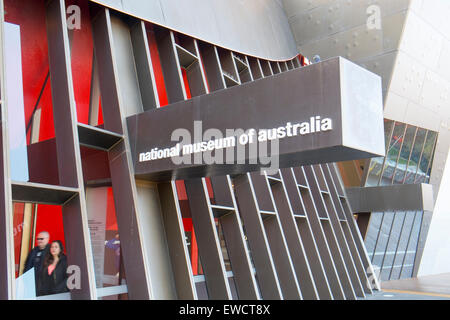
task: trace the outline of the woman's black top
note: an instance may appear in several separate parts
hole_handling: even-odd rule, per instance
[[[38,295],[47,295],[61,293],[69,291],[67,287],[67,260],[65,255],[61,255],[61,256],[53,272],[49,276],[48,271],[48,266],[43,266],[42,270],[42,274],[40,278],[41,285],[40,286],[40,291]]]

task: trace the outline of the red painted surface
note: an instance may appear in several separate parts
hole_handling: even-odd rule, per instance
[[[36,238],[38,233],[42,231],[47,231],[50,235],[50,242],[56,240],[61,240],[65,248],[65,240],[63,222],[62,214],[62,210],[61,206],[39,204],[37,209],[36,226]],[[36,242],[33,247],[37,245]]]
[[[156,39],[152,25],[147,25],[147,36],[152,63],[155,79],[159,100],[160,106],[162,107],[168,105],[168,100],[164,80],[160,59],[158,50],[157,45]]]
[[[45,1],[27,0],[20,1],[12,0],[4,0],[5,16],[5,21],[15,24],[20,25],[22,56],[22,68],[24,99],[25,113],[25,120],[28,125],[49,69],[45,16]],[[41,110],[41,117],[39,137],[39,141],[45,140],[55,137],[54,129],[50,80],[44,87],[43,93],[37,108]],[[29,131],[27,136],[29,144]]]
[[[71,64],[73,83],[76,105],[78,122],[88,124],[89,120],[89,111],[92,76],[93,54],[93,44],[92,31],[88,4],[88,0],[66,0],[66,7],[73,5],[77,5],[81,8],[80,25],[80,29],[69,30],[69,34],[71,35]]]
[[[107,201],[107,210],[106,215],[107,213],[106,220],[106,231],[111,230],[118,231],[115,208],[113,192],[112,186],[108,188]]]
[[[55,138],[50,80],[44,85],[49,69],[45,14],[45,1],[27,0],[18,1],[14,0],[5,0],[5,21],[19,25],[21,34],[23,91],[24,91],[25,119],[26,125],[30,122],[40,93],[42,93],[37,109],[41,109],[41,117],[39,135],[39,141]],[[71,66],[78,121],[82,123],[88,124],[93,62],[93,43],[89,9],[87,0],[66,0],[66,6],[76,3],[81,9],[81,30],[69,30],[71,39]],[[65,246],[65,241],[61,206],[38,205],[36,224],[36,235],[43,230],[50,232],[50,241],[61,240]],[[148,40],[160,106],[166,106],[168,101],[161,64],[154,31],[150,24],[147,31]],[[14,205],[14,241],[15,262],[19,264],[24,204],[18,203]],[[192,265],[196,275],[199,271],[197,242],[191,218],[184,218],[185,230],[192,233],[191,251]],[[108,188],[108,194],[106,230],[117,230],[117,225],[112,188]],[[176,184],[179,200],[187,200],[187,196],[184,181],[178,180]],[[186,72],[182,70],[187,97],[192,98]],[[209,195],[213,197],[212,187],[210,180],[206,179]],[[104,124],[100,100],[99,124]],[[27,137],[28,145],[30,142],[30,136],[29,131]]]
[[[14,245],[14,249],[15,267],[16,277],[18,276],[20,257],[21,243],[23,232],[22,233],[23,227],[24,205],[24,203],[13,203],[13,227]]]
[[[181,68],[185,90],[187,98],[187,99],[191,99],[191,94],[186,70],[183,68]]]
[[[98,122],[98,125],[103,125],[104,123],[103,118],[102,107],[101,103],[101,99],[100,97],[99,106]]]

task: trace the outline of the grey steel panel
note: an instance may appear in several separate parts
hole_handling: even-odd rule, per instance
[[[139,113],[143,111],[143,104],[141,94],[141,89],[139,88],[137,68],[135,61],[135,52],[139,53],[135,45],[138,45],[131,35],[132,28],[118,15],[113,12],[110,16],[113,54],[117,62],[116,67],[118,85],[120,88],[120,94],[123,99],[126,99],[126,103],[121,105],[121,110],[122,116],[128,116]],[[145,46],[145,43],[140,44]]]
[[[203,76],[200,64],[198,60],[193,63],[186,69],[188,82],[191,95],[192,96],[196,96],[204,94],[206,94],[206,91],[202,81]]]
[[[147,110],[159,107],[159,101],[153,70],[145,26],[144,22],[140,21],[134,24],[131,29],[131,38],[133,47],[133,51],[140,92],[142,98],[143,110]]]
[[[76,129],[76,122],[75,103],[72,82],[71,69],[67,30],[65,21],[61,21],[61,12],[63,3],[58,3],[60,0],[53,0],[47,6],[47,12],[46,17],[49,57],[50,74],[52,93],[52,101],[54,105],[59,107],[54,109],[54,120],[58,167],[59,180],[61,185],[75,188],[79,187],[82,180],[78,177],[77,171],[80,167],[80,156],[74,145],[78,140]]]
[[[256,283],[256,281],[250,259],[240,219],[234,194],[231,188],[231,181],[228,175],[226,179],[228,190],[222,190],[225,193],[231,194],[233,207],[235,210],[221,217],[220,220],[225,240],[226,246],[230,260],[235,283],[239,298],[240,299],[261,299]],[[218,192],[215,188],[213,192]],[[205,194],[207,195],[207,190],[205,190]]]
[[[197,295],[195,287],[190,262],[188,258],[189,254],[187,248],[178,200],[176,187],[174,181],[170,182],[162,183],[158,183],[158,189],[168,246],[169,255],[170,255],[173,273],[178,299],[187,300],[197,300]]]
[[[346,269],[350,280],[353,293],[360,297],[364,297],[364,292],[359,278],[356,269],[353,257],[351,256],[348,241],[344,236],[344,233],[339,219],[337,206],[340,205],[340,201],[332,194],[333,182],[329,176],[325,175],[323,166],[315,166],[315,170],[317,175],[323,178],[326,186],[327,193],[323,193],[323,197],[330,221],[330,226],[334,232],[336,241],[335,242],[340,250],[345,268]]]
[[[295,224],[298,230],[309,264],[313,277],[314,284],[316,288],[318,296],[321,300],[333,299],[333,295],[331,291],[330,287],[323,264],[321,260],[318,248],[312,232],[308,216],[306,214],[306,210],[303,205],[303,201],[295,179],[292,172],[293,168],[282,169],[280,173],[284,182],[286,190],[286,194],[288,198],[295,217]],[[297,211],[293,209],[297,207]],[[282,215],[280,215],[281,220]]]
[[[102,108],[102,112],[104,121],[104,126],[106,130],[120,134],[123,134],[122,123],[119,106],[119,95],[117,86],[118,84],[117,76],[114,69],[113,62],[113,54],[110,42],[112,40],[110,36],[111,25],[105,11],[101,11],[93,18],[92,27],[95,54],[99,75],[99,83],[101,95],[102,106],[109,106],[106,108]],[[102,79],[107,79],[110,81],[105,81]]]
[[[414,265],[411,277],[417,277],[418,272],[420,264],[423,254],[426,240],[430,226],[433,213],[432,211],[423,211],[421,224],[417,242],[415,259],[414,260]]]
[[[161,180],[170,178],[183,179],[190,176],[221,175],[232,172],[237,173],[259,169],[258,165],[248,163],[244,166],[235,166],[231,172],[230,165],[181,163],[175,167],[171,158],[167,158],[149,161],[139,161],[138,153],[146,153],[154,147],[162,148],[176,145],[170,139],[172,132],[178,128],[184,128],[193,133],[194,121],[202,121],[203,129],[216,128],[224,132],[228,128],[269,128],[296,121],[304,121],[318,114],[332,118],[333,124],[332,130],[311,135],[288,139],[280,139],[280,167],[321,162],[324,156],[331,161],[384,154],[384,144],[382,122],[382,105],[367,102],[374,108],[370,112],[361,104],[366,92],[360,82],[367,78],[367,85],[371,84],[377,90],[378,77],[343,59],[337,58],[242,85],[200,96],[174,104],[169,108],[152,110],[128,118],[136,174],[141,178]],[[348,131],[353,127],[371,127],[373,133],[370,140],[363,139],[363,135],[354,136]],[[347,88],[355,81],[361,89],[356,98],[349,96],[355,93]],[[253,117],[239,117],[244,113],[251,113]],[[182,108],[185,117],[177,116]],[[297,84],[296,90],[291,89],[292,82]],[[241,99],[249,94],[253,99]],[[272,108],[282,103],[283,108]],[[303,109],[302,115],[297,112],[299,108]],[[345,89],[341,92],[339,82]],[[247,153],[247,163],[251,159]],[[158,141],[152,138],[158,135]],[[302,155],[296,154],[301,149]]]
[[[179,60],[174,45],[175,42],[171,31],[165,29],[154,27],[155,35],[162,69],[164,78],[165,86],[169,103],[174,103],[186,99],[186,95],[184,87],[184,83],[181,78],[181,74]]]
[[[336,269],[339,275],[339,279],[346,298],[348,300],[356,300],[356,295],[349,276],[345,262],[342,257],[342,254],[339,245],[336,240],[334,231],[332,226],[329,220],[321,220],[323,230],[334,261],[336,266]]]
[[[76,121],[76,109],[72,81],[71,68],[65,9],[65,4],[63,0],[54,0],[47,3],[46,12],[46,20],[52,99],[53,104],[58,107],[53,108],[56,142],[58,165],[59,180],[62,185],[72,187],[79,188],[79,195],[68,202],[63,207],[63,220],[66,237],[66,246],[68,254],[68,263],[80,266],[82,276],[80,289],[74,289],[71,293],[72,298],[79,299],[96,299],[92,252],[90,248],[90,242],[84,191],[82,187],[83,180]]]
[[[205,43],[199,42],[199,48],[200,54],[204,67],[206,76],[208,80],[209,90],[212,92],[221,89],[225,88],[225,83],[223,78],[222,71],[219,60],[216,47],[212,45]]]
[[[275,265],[277,270],[277,274],[283,294],[284,299],[301,299],[302,297],[299,286],[288,250],[281,227],[276,215],[275,216],[271,216],[263,220],[263,222],[269,243]]]
[[[185,180],[186,191],[188,196],[190,209],[198,243],[199,252],[206,281],[210,299],[231,299],[231,291],[227,280],[223,258],[221,251],[214,218],[211,210],[208,205],[204,191],[202,179]]]
[[[299,169],[297,169],[302,171],[306,178],[308,189],[302,196],[306,210],[306,214],[309,219],[314,238],[317,244],[324,267],[326,271],[327,278],[332,292],[335,299],[345,299],[345,297],[340,280],[339,279],[333,257],[327,242],[322,225],[321,219],[327,219],[324,212],[316,207],[316,203],[321,200],[318,188],[315,184],[315,180],[314,175],[310,166],[306,166]]]
[[[336,236],[336,232],[333,227],[330,216],[335,210],[332,204],[330,201],[328,188],[318,165],[308,166],[304,168],[309,184],[310,188],[319,216],[325,217],[325,219],[320,219],[326,242],[330,250],[334,265],[339,276],[338,278],[344,293],[347,299],[357,299],[352,285],[347,267],[343,257],[341,244],[339,244]]]
[[[136,181],[137,197],[137,203],[141,221],[142,229],[141,237],[147,254],[151,259],[151,263],[148,264],[149,273],[157,276],[152,277],[151,285],[152,287],[153,298],[157,300],[164,299],[176,299],[177,296],[174,273],[170,257],[168,243],[163,216],[162,208],[158,194],[157,184],[143,181]]]
[[[87,228],[82,220],[80,213],[82,209],[81,206],[84,205],[85,200],[78,195],[65,203],[62,207],[62,213],[64,229],[65,243],[65,249],[67,253],[67,261],[68,265],[74,265],[80,267],[80,289],[71,289],[71,298],[75,300],[78,299],[96,299],[96,293],[92,258],[86,258],[87,252],[90,253],[90,241],[86,239],[86,235],[89,235]]]
[[[405,249],[405,253],[403,257],[399,274],[399,280],[402,275],[402,273],[405,263],[407,255],[407,253],[410,243],[412,236],[415,223],[419,212],[415,212],[414,215],[414,217],[411,226],[407,241]]]
[[[233,207],[233,201],[232,196],[229,189],[228,181],[228,177],[226,176],[216,176],[210,178],[214,194],[215,204],[223,206],[228,206]]]
[[[353,238],[362,261],[364,268],[368,274],[374,275],[375,271],[368,256],[363,240],[358,228],[355,220],[353,216],[352,210],[346,198],[341,198],[342,207],[350,230],[351,235]],[[338,170],[336,164],[331,164],[329,166],[332,177],[334,181],[339,181]],[[373,289],[380,290],[380,285],[377,278],[375,276],[373,279]],[[342,190],[342,183],[340,188]]]
[[[36,183],[18,182],[11,182],[12,194],[12,201],[25,202],[41,203],[57,205],[62,205],[73,197],[78,195],[80,189],[75,188],[47,185],[40,184]]]
[[[234,189],[239,206],[239,210],[244,226],[246,236],[247,236],[252,258],[255,268],[259,286],[263,299],[283,299],[283,297],[278,279],[277,274],[269,246],[262,219],[259,210],[258,203],[256,199],[251,180],[250,173],[236,177],[234,180]]]
[[[273,74],[277,74],[281,72],[280,68],[278,63],[274,61],[270,61],[269,63],[271,67],[272,72]]]
[[[192,0],[188,2],[182,2],[174,0],[150,0],[146,1],[136,0],[94,0],[93,2],[99,3],[139,18],[189,35],[196,38],[236,51],[246,54],[267,59],[278,60],[286,60],[295,56],[297,52],[294,40],[285,14],[281,5],[271,0],[255,1],[243,1],[234,0],[228,1],[212,0]]]
[[[274,204],[274,200],[270,188],[269,182],[266,177],[258,172],[249,173],[255,194],[255,200],[258,201],[258,205],[262,203],[265,198],[265,202],[273,208],[274,213],[263,219],[263,222],[269,245],[277,272],[277,274],[283,294],[284,299],[301,299],[301,294],[298,282],[289,252],[283,230],[282,231],[280,220]]]
[[[267,77],[273,75],[272,69],[270,65],[270,62],[266,60],[259,60],[262,70],[264,78],[265,77]]]
[[[355,187],[347,188],[346,191],[353,212],[394,211],[419,211],[426,210],[431,211],[434,206],[432,185],[423,183],[419,184],[411,184],[393,185],[370,187]]]
[[[341,59],[340,69],[342,77],[347,80],[342,82],[341,91],[341,96],[343,108],[342,111],[342,117],[347,120],[343,126],[343,141],[346,146],[353,146],[360,145],[359,138],[364,137],[366,148],[377,150],[379,154],[383,155],[385,151],[384,140],[384,128],[382,124],[374,125],[369,124],[371,119],[381,119],[383,116],[383,107],[381,83],[381,78],[355,64],[345,62]],[[371,135],[367,135],[367,128],[370,128]]]
[[[238,217],[235,213],[231,213],[220,218],[225,240],[233,271],[234,279],[239,297],[239,299],[260,299],[259,295],[257,291],[256,284],[249,258],[247,251],[246,253],[245,241],[240,231],[243,227],[239,225]]]
[[[310,263],[311,269],[313,273],[315,286],[316,286],[320,300],[333,300],[334,298],[326,273],[326,271],[322,262],[319,249],[314,237],[312,230],[311,225],[309,221],[306,217],[296,217],[296,224],[299,231],[301,235],[305,250]]]
[[[395,251],[393,255],[393,259],[392,260],[388,278],[390,280],[392,276],[392,273],[394,269],[396,259],[402,236],[405,225],[406,218],[407,216],[406,212],[403,212],[403,217],[400,231],[398,234],[396,247],[395,245]],[[381,270],[383,268],[383,264],[382,266]]]
[[[254,58],[252,57],[248,57],[250,72],[251,73],[254,80],[262,78],[263,76],[262,70],[260,64],[259,59]]]
[[[347,245],[357,273],[359,281],[359,285],[354,283],[354,287],[357,294],[362,294],[363,297],[365,293],[361,293],[360,289],[362,288],[363,292],[372,293],[372,290],[366,286],[367,282],[367,276],[364,268],[362,264],[361,258],[356,247],[355,240],[351,234],[349,227],[349,223],[345,217],[343,210],[342,205],[338,191],[337,185],[340,184],[340,181],[335,181],[329,171],[335,168],[330,168],[328,164],[322,165],[322,166],[325,178],[329,183],[329,190],[336,209],[337,213],[332,219],[332,222],[336,217],[338,222],[340,221],[340,226],[341,224],[344,239],[343,240]]]
[[[125,270],[127,275],[127,283],[130,299],[147,299],[152,297],[150,282],[151,278],[146,265],[148,261],[140,236],[141,230],[137,208],[136,187],[130,164],[128,139],[123,139],[108,152],[108,154],[118,227],[121,239]],[[119,80],[118,67],[122,70],[127,67],[131,68],[128,58],[116,53],[113,43],[113,30],[109,10],[105,9],[100,11],[94,19],[93,24],[94,47],[99,69],[99,76],[105,129],[118,133],[127,132],[123,107],[123,98],[125,93],[141,94],[136,88],[127,88],[126,92],[122,91]],[[115,38],[119,37],[119,33],[115,32]],[[127,72],[132,73],[129,69]]]
[[[88,147],[107,151],[113,147],[116,144],[123,139],[123,136],[93,126],[85,125],[87,124],[78,123],[77,125],[79,140],[81,145]]]
[[[272,186],[272,191],[280,222],[284,232],[287,244],[294,267],[303,299],[318,299],[319,297],[314,281],[309,262],[305,252],[301,237],[296,225],[294,215],[287,196],[284,182],[282,182]]]
[[[145,265],[145,254],[143,251],[137,218],[137,208],[134,182],[130,173],[130,169],[127,159],[127,155],[123,140],[108,152],[109,164],[114,198],[116,217],[121,243],[124,265],[127,279],[128,293],[130,299],[147,299],[151,297],[151,290],[145,280],[148,271]]]

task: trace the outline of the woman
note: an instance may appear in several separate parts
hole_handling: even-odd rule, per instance
[[[40,295],[47,295],[61,293],[69,291],[66,284],[67,280],[67,261],[66,257],[63,252],[64,250],[61,241],[56,240],[51,243],[49,252],[44,259],[44,262],[42,270],[42,274],[40,278],[41,283],[40,290]]]

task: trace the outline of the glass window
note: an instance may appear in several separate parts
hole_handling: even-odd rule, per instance
[[[421,228],[423,216],[423,211],[420,211],[416,214],[414,222],[410,231],[410,237],[408,243],[407,250],[404,257],[403,262],[402,269],[400,274],[400,278],[410,278],[413,272],[416,254],[417,245]]]
[[[394,184],[402,183],[405,176],[408,164],[409,158],[412,148],[417,127],[411,126],[407,126],[407,129],[401,147],[400,155],[398,159],[393,181]]]
[[[386,153],[386,158],[385,163],[383,168],[382,177],[380,185],[388,185],[392,184],[392,179],[395,169],[400,150],[404,137],[406,125],[403,123],[396,122],[395,125],[393,134],[389,143],[389,147]]]
[[[408,242],[409,237],[414,220],[416,213],[409,211],[406,214],[404,223],[400,234],[400,238],[398,242],[397,248],[397,252],[394,261],[394,266],[391,272],[389,280],[393,280],[400,278],[400,271],[403,264],[403,260],[406,254]]]
[[[414,183],[414,178],[416,174],[424,142],[427,130],[419,128],[418,128],[413,148],[408,165],[406,174],[403,183],[411,184]]]
[[[113,191],[112,187],[105,186],[103,187],[90,187],[86,188],[86,192],[88,220],[94,263],[95,279],[97,289],[101,288],[114,287],[118,290],[122,286],[126,285],[126,278],[123,264],[121,246],[115,211]],[[100,294],[100,298],[104,300],[120,300],[127,299],[127,294],[117,294],[105,296]],[[97,293],[102,292],[98,290]]]
[[[375,252],[372,258],[372,262],[374,266],[377,266],[381,268],[383,261],[383,257],[386,251],[388,243],[390,230],[395,216],[394,212],[384,212],[381,226],[378,232],[375,247]]]
[[[59,184],[54,127],[50,76],[49,69],[45,10],[45,2],[41,1],[27,0],[21,1],[8,0],[4,1],[5,9],[5,56],[6,94],[8,102],[8,122],[10,153],[11,179],[15,181],[46,183],[55,185]]]
[[[94,263],[95,280],[99,299],[106,300],[122,300],[127,299],[127,294],[122,292],[127,292],[126,281],[126,275],[124,267],[119,233],[116,216],[113,188],[111,187],[108,154],[107,152],[85,147],[80,147],[80,151],[82,163],[84,183],[86,187],[86,202],[88,218],[88,224],[91,242],[91,247]]]
[[[49,262],[52,257],[50,247],[53,241],[60,241],[62,245],[63,257],[68,254],[65,250],[65,239],[61,206],[31,203],[13,202],[14,245],[15,275],[18,279],[16,283],[20,289],[17,294],[25,298],[31,298],[37,296],[68,292],[65,282],[67,263],[56,264],[58,280],[61,284],[60,288],[51,288],[49,282],[44,278]]]
[[[437,136],[437,133],[432,131],[428,131],[428,135],[427,135],[423,153],[420,162],[419,168],[416,175],[415,183],[421,183],[425,182],[425,183],[429,181],[430,173],[431,168],[430,163],[432,160],[434,153],[434,148]]]

